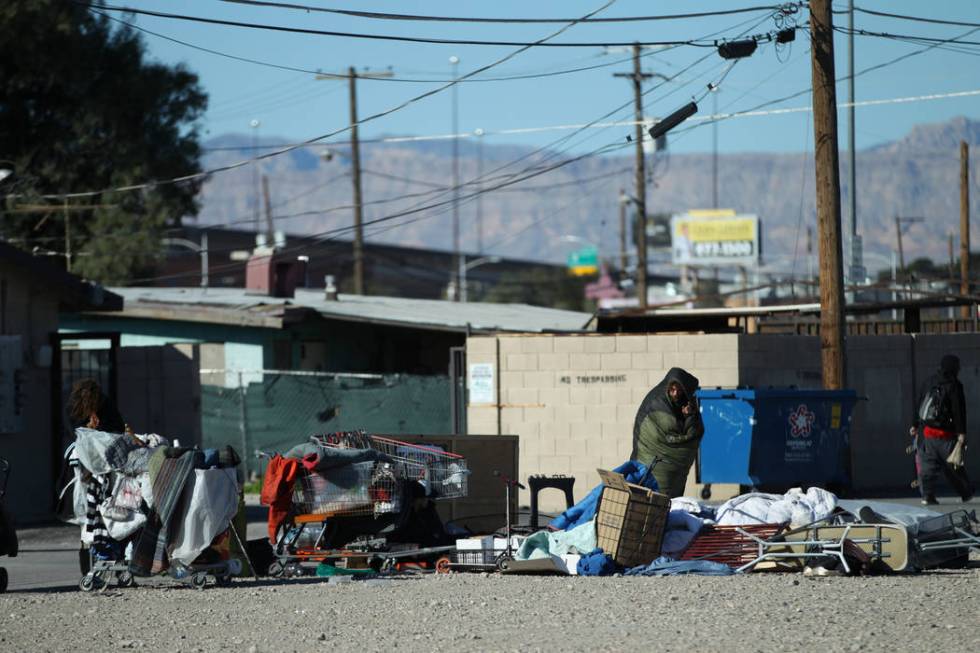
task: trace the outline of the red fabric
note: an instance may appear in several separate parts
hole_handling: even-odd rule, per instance
[[[923,426],[923,437],[931,439],[953,439],[957,436],[954,432],[927,426]]]
[[[313,471],[319,463],[320,458],[318,454],[314,453],[311,453],[304,456],[300,461],[304,468],[309,471]]]
[[[288,513],[291,504],[293,488],[300,465],[298,460],[290,458],[284,458],[278,454],[269,461],[266,471],[260,496],[261,505],[269,505],[268,526],[268,533],[270,541],[274,544],[280,526]]]

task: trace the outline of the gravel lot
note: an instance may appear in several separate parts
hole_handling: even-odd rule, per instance
[[[980,569],[974,569],[892,577],[807,579],[797,574],[760,574],[731,577],[624,578],[522,577],[476,574],[433,575],[338,583],[315,579],[237,581],[230,587],[199,590],[172,586],[149,586],[87,594],[75,590],[24,592],[0,595],[0,651],[71,651],[136,649],[152,651],[265,651],[555,650],[758,651],[980,651]]]

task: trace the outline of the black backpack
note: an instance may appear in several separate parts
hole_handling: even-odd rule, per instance
[[[929,427],[946,430],[953,426],[952,406],[950,394],[952,389],[949,383],[938,383],[930,388],[925,394],[919,408],[918,415],[920,422]]]

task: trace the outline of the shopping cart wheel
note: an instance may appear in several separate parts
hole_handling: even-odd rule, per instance
[[[451,572],[451,561],[449,557],[441,557],[435,561],[435,569],[436,573],[441,574],[447,574]]]
[[[501,553],[496,559],[495,564],[498,571],[504,571],[508,569],[513,558],[509,555],[505,553]]]
[[[202,573],[197,573],[192,576],[191,582],[194,588],[202,590],[206,587],[207,582],[207,578],[206,574]]]
[[[270,564],[268,568],[267,573],[270,577],[274,577],[278,578],[282,576],[284,571],[284,567],[282,563],[278,561],[275,561]]]
[[[117,583],[120,587],[124,588],[133,587],[136,585],[134,577],[132,573],[128,571],[123,571],[118,573],[117,578]]]
[[[700,495],[703,500],[709,500],[712,494],[711,485],[710,483],[703,485]]]
[[[79,587],[82,591],[89,592],[99,588],[103,585],[102,581],[92,574],[87,574],[81,578],[79,582]]]
[[[0,566],[0,593],[4,593],[8,586],[8,573],[6,569]]]

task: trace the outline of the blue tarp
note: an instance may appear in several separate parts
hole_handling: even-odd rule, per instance
[[[602,489],[601,483],[593,489],[585,498],[554,519],[548,526],[558,530],[567,530],[592,520],[595,516],[598,502]],[[623,475],[627,482],[642,485],[654,491],[659,491],[658,484],[652,474],[647,476],[647,467],[639,462],[630,460],[615,468],[614,471]]]

